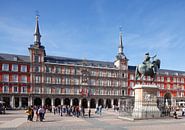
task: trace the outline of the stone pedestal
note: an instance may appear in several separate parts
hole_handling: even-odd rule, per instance
[[[159,118],[160,116],[160,112],[158,108],[157,107],[157,92],[159,88],[155,85],[136,85],[134,86],[135,94],[135,98],[134,107],[133,111],[132,116],[134,119],[140,119],[155,118]]]

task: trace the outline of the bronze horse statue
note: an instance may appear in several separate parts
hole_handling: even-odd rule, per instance
[[[146,76],[151,76],[149,77],[153,78],[153,82],[156,78],[156,74],[160,67],[160,60],[159,59],[153,60],[152,63],[144,64],[140,64],[136,67],[135,74],[135,80],[137,81],[140,76],[141,80],[143,80],[143,77]]]

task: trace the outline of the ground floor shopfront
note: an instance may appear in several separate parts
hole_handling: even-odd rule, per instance
[[[111,108],[114,106],[119,106],[120,102],[120,97],[108,96],[92,96],[88,97],[84,96],[76,96],[68,95],[64,96],[56,95],[25,95],[13,95],[5,94],[7,95],[2,95],[0,96],[0,100],[2,100],[4,101],[7,108],[24,108],[31,105],[44,106],[55,106],[62,105],[77,106],[81,106],[85,108],[91,107],[89,108],[95,108],[98,106],[102,105],[102,107],[106,107]]]

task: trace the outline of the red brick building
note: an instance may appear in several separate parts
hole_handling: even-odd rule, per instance
[[[45,51],[45,47],[41,43],[41,38],[38,21],[38,17],[36,17],[36,23],[34,37],[35,39],[33,44],[28,48],[30,56],[10,54],[4,54],[0,53],[0,100],[5,101],[7,107],[16,108],[25,107],[31,105],[76,105],[94,108],[99,105],[106,107],[111,107],[114,105],[119,105],[121,97],[133,96],[134,94],[132,88],[135,84],[134,76],[135,66],[128,66],[128,60],[123,52],[122,33],[120,33],[120,39],[118,53],[114,62],[99,61],[53,56],[49,56]],[[155,84],[159,86],[160,90],[157,97],[161,98],[172,99],[170,103],[175,106],[177,101],[184,101],[184,86],[185,72],[180,71],[164,70],[161,69],[157,77]],[[151,82],[149,77],[143,81],[146,84],[150,84]],[[137,82],[141,84],[141,81]]]

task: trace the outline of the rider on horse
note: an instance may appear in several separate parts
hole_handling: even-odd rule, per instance
[[[152,57],[149,56],[149,53],[146,53],[145,56],[145,60],[144,58],[143,64],[146,65],[147,68],[152,68],[154,73],[156,73],[156,71],[153,64],[150,59],[152,58],[153,60],[156,56],[156,55]]]

